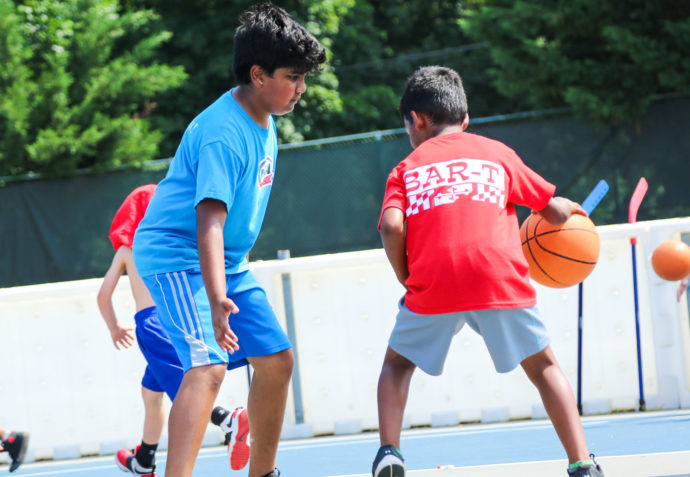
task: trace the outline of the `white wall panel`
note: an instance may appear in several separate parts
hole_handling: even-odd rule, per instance
[[[145,363],[138,348],[116,351],[98,311],[95,298],[101,280],[80,281],[0,289],[0,347],[3,364],[0,368],[0,426],[32,432],[29,460],[112,452],[119,446],[133,446],[140,440],[143,415],[139,386]],[[382,250],[357,252],[252,263],[254,273],[265,288],[283,326],[295,326],[300,394],[289,396],[284,437],[330,433],[347,433],[377,427],[376,385],[387,342],[403,289],[397,282]],[[648,409],[690,408],[690,331],[687,302],[675,302],[677,283],[662,281],[652,271],[649,258],[656,244],[690,231],[690,218],[599,227],[602,244],[600,262],[583,286],[583,399],[585,414],[637,408],[638,393],[637,362],[630,237],[636,236],[640,326],[645,397]],[[450,425],[470,421],[491,421],[545,416],[539,397],[520,369],[501,375],[496,372],[481,338],[466,326],[454,340],[443,375],[435,378],[418,371],[413,378],[404,425]],[[571,385],[576,390],[578,314],[578,288],[551,289],[536,285],[540,308],[552,339],[552,346]],[[230,407],[246,404],[247,376],[244,368],[228,373],[217,402]],[[121,322],[133,324],[133,303],[125,276],[116,290],[115,305]],[[210,425],[205,444],[220,443],[221,433]],[[285,278],[289,278],[291,297],[284,297]],[[302,423],[297,417],[296,408],[302,410]]]

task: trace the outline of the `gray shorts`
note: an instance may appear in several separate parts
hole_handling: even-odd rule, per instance
[[[488,309],[432,315],[423,315],[415,313],[408,309],[401,300],[399,304],[399,311],[389,342],[390,348],[410,361],[429,375],[441,375],[453,336],[458,333],[466,323],[483,338],[497,371],[503,373],[511,371],[526,358],[538,353],[547,347],[550,341],[546,328],[537,307],[508,309]]]

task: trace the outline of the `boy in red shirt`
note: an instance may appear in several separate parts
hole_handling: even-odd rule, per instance
[[[172,402],[175,398],[184,374],[183,368],[170,339],[160,323],[154,301],[139,275],[133,260],[132,248],[135,232],[147,209],[156,188],[155,183],[138,187],[130,192],[114,216],[109,234],[109,238],[115,251],[112,261],[99,290],[97,300],[100,312],[110,332],[114,346],[119,350],[129,348],[134,342],[133,330],[147,365],[141,383],[142,396],[144,403],[144,421],[142,441],[134,450],[120,449],[114,457],[120,470],[142,477],[156,477],[155,455],[165,421],[165,407],[162,394],[167,393]],[[211,415],[211,421],[224,431],[230,465],[233,470],[240,470],[248,463],[250,451],[248,439],[239,436],[248,435],[249,429],[247,409],[240,407],[232,411],[216,405]],[[136,329],[118,322],[113,303],[113,295],[120,277],[127,273],[136,309],[135,319]]]
[[[508,372],[520,364],[539,391],[544,405],[569,458],[568,475],[580,477],[600,477],[604,473],[589,454],[573,393],[549,345],[549,338],[536,306],[536,293],[529,280],[528,266],[521,249],[518,221],[514,204],[530,207],[550,223],[561,224],[573,213],[586,215],[580,205],[562,197],[554,197],[555,187],[525,165],[513,150],[500,142],[465,132],[469,119],[466,99],[460,76],[449,68],[434,66],[419,69],[409,80],[400,102],[400,111],[414,151],[395,168],[388,178],[379,226],[385,251],[398,279],[406,289],[390,339],[379,381],[377,394],[381,445],[372,467],[373,477],[404,477],[404,460],[399,450],[402,422],[411,378],[416,367],[432,375],[440,375],[453,337],[466,323],[483,337],[498,372]]]

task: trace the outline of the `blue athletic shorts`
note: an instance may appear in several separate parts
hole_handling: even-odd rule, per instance
[[[141,310],[135,314],[135,320],[136,326],[135,331],[138,344],[147,362],[147,366],[141,383],[143,387],[155,392],[166,392],[170,399],[174,400],[184,374],[182,366],[175,350],[167,334],[161,325],[155,307],[150,307]]]
[[[227,295],[239,308],[239,313],[229,315],[229,325],[238,338],[239,350],[232,353],[222,350],[215,339],[209,302],[200,271],[193,270],[166,273],[147,276],[143,279],[156,304],[160,321],[170,338],[185,371],[194,367],[225,363],[230,370],[248,364],[247,358],[270,355],[291,348],[291,343],[280,325],[263,289],[250,270],[226,275]]]
[[[511,371],[525,359],[545,349],[550,341],[546,328],[536,307],[509,309],[486,309],[463,312],[429,315],[417,314],[408,309],[402,299],[399,304],[399,312],[389,342],[390,348],[409,360],[429,375],[440,375],[442,371],[453,338],[463,327],[466,323],[483,338],[497,371],[503,373]]]

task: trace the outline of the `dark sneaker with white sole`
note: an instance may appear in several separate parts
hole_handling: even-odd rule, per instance
[[[372,477],[405,477],[405,469],[404,460],[402,454],[395,446],[388,445],[386,446],[382,446],[378,451],[372,466]]]
[[[596,463],[594,459],[595,455],[590,454],[591,463],[589,462],[584,463],[573,469],[568,469],[568,475],[571,477],[605,477],[600,465]]]

